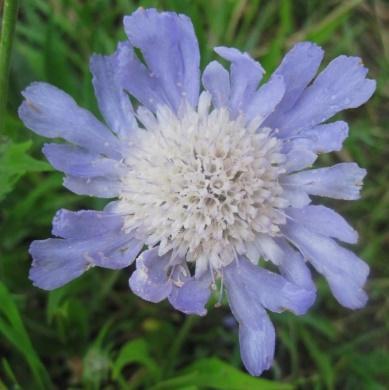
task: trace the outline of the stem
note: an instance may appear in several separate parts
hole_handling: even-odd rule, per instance
[[[193,315],[187,315],[185,320],[177,336],[174,341],[170,350],[168,354],[164,370],[163,371],[163,377],[169,377],[169,376],[174,368],[176,363],[176,358],[182,347],[191,329],[195,323],[197,319],[197,317]]]
[[[102,287],[98,292],[94,300],[91,304],[90,309],[91,313],[98,309],[105,297],[109,294],[112,289],[114,285],[117,281],[121,273],[117,272],[111,272],[109,277],[105,283]]]
[[[4,0],[1,35],[0,38],[0,134],[3,132],[5,124],[5,116],[7,103],[8,81],[10,59],[13,37],[16,23],[18,4],[18,0]]]

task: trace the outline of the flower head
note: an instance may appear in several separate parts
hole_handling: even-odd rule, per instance
[[[247,54],[231,48],[216,47],[216,53],[231,64],[229,70],[216,61],[211,62],[200,76],[198,44],[190,21],[185,15],[141,9],[123,19],[128,41],[119,43],[116,52],[109,56],[93,55],[90,64],[96,96],[105,124],[77,105],[69,95],[46,83],[34,83],[25,89],[19,115],[28,128],[48,138],[62,138],[68,142],[45,144],[43,152],[54,167],[65,173],[64,186],[78,194],[115,199],[102,211],[83,210],[76,212],[60,209],[53,220],[53,238],[33,242],[30,249],[33,260],[30,277],[36,286],[49,290],[62,286],[94,266],[116,269],[125,268],[136,259],[136,268],[129,280],[130,289],[145,300],[157,303],[167,298],[175,308],[187,314],[206,315],[205,306],[217,282],[225,287],[230,307],[239,324],[239,336],[243,363],[251,374],[259,375],[272,364],[276,334],[265,309],[277,312],[289,310],[299,315],[304,314],[314,301],[316,294],[308,263],[326,278],[335,297],[343,306],[354,309],[364,306],[367,298],[363,289],[369,266],[338,242],[355,243],[358,235],[338,213],[324,206],[312,204],[312,195],[350,200],[357,199],[365,172],[354,163],[341,163],[325,168],[310,169],[318,155],[340,149],[349,129],[344,121],[323,123],[341,110],[358,107],[371,97],[376,83],[366,78],[367,71],[358,58],[339,56],[315,77],[323,56],[322,48],[308,42],[295,45],[268,81],[260,85],[264,69]],[[279,273],[271,272],[257,265],[261,257],[279,268]],[[137,56],[135,49],[142,51],[142,59]]]

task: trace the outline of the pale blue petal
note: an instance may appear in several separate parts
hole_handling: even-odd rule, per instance
[[[144,245],[145,244],[141,241],[128,235],[127,236],[121,235],[122,238],[116,237],[112,240],[118,240],[119,244],[115,250],[107,253],[104,251],[98,251],[94,257],[94,264],[99,267],[111,269],[121,269],[126,267],[130,265],[136,258],[140,252]]]
[[[258,238],[258,243],[263,253],[265,258],[271,260],[279,269],[282,275],[289,281],[307,290],[316,290],[310,271],[305,262],[301,254],[290,246],[286,240],[282,238],[278,238],[274,239],[268,236],[264,235]]]
[[[264,310],[263,311],[258,319],[258,327],[254,329],[246,326],[244,324],[239,326],[239,333],[240,353],[242,361],[248,372],[254,376],[260,376],[264,370],[270,369],[273,363],[275,346],[275,331],[272,323]]]
[[[211,94],[213,106],[217,108],[225,107],[229,107],[230,89],[230,81],[228,72],[218,61],[213,61],[208,64],[203,73],[202,78],[202,82],[206,90]]]
[[[282,180],[283,187],[287,190],[291,190],[304,191],[309,194],[334,198],[339,199],[352,200],[359,199],[363,179],[366,174],[366,170],[361,168],[355,163],[341,163],[328,167],[303,171],[286,176]]]
[[[209,274],[205,273],[201,278],[197,279],[190,277],[183,281],[183,286],[173,284],[173,289],[169,296],[169,301],[174,308],[186,314],[195,314],[201,316],[207,315],[206,305],[211,294],[210,285],[211,280]]]
[[[285,239],[279,238],[276,241],[280,247],[284,255],[278,265],[278,267],[282,275],[288,280],[299,286],[308,290],[317,291],[310,271],[301,253],[291,247]]]
[[[318,124],[323,122],[342,110],[358,107],[367,101],[372,95],[376,87],[376,83],[374,80],[366,79],[367,70],[363,65],[361,59],[356,57],[340,56],[336,58],[320,73],[311,86],[307,87],[298,101],[295,106],[283,115],[278,116],[272,120],[272,126],[281,129],[280,136],[290,135],[299,131],[311,128]]]
[[[92,55],[90,62],[90,69],[93,75],[93,84],[100,110],[110,128],[122,139],[128,138],[137,126],[129,96],[124,92],[123,85],[121,78],[121,74],[120,49],[110,56]]]
[[[247,105],[252,98],[264,73],[264,70],[260,64],[251,58],[249,54],[241,52],[235,48],[221,47],[214,48],[215,52],[225,59],[231,62],[230,76],[231,82],[231,87],[230,106],[231,112],[235,115],[245,111]]]
[[[369,268],[367,264],[350,251],[340,246],[332,239],[315,233],[290,221],[282,230],[286,237],[300,250],[307,260],[311,262],[318,272],[325,276],[335,297],[343,306],[353,309],[359,308],[364,306],[367,300],[367,296],[363,289],[365,283],[369,272]]]
[[[148,68],[163,90],[166,100],[173,109],[177,110],[183,99],[187,99],[192,106],[196,106],[199,94],[199,82],[200,72],[199,68],[200,58],[198,44],[191,21],[187,16],[170,12],[159,12],[154,9],[141,9],[124,18],[124,26],[130,42],[135,47],[140,49]],[[135,74],[128,77],[136,78]]]
[[[360,284],[351,279],[347,279],[343,273],[336,271],[328,271],[326,275],[327,280],[331,290],[334,296],[341,305],[350,309],[358,309],[363,308],[366,304],[368,300],[368,296]]]
[[[144,106],[155,112],[159,104],[160,105],[171,105],[167,98],[159,81],[136,56],[133,47],[127,42],[121,42],[118,46],[117,53],[120,62],[121,81],[126,91],[132,95]]]
[[[275,339],[275,333],[274,328],[261,304],[252,297],[244,283],[238,275],[234,274],[235,267],[228,266],[224,270],[224,280],[227,292],[229,305],[234,316],[239,324],[239,334],[241,358],[246,368],[252,375],[259,376],[264,370],[269,369],[274,359]]]
[[[262,85],[259,89],[253,96],[245,109],[246,117],[248,121],[254,118],[259,118],[263,121],[275,110],[278,104],[281,100],[284,94],[285,90],[285,85],[282,76],[274,75],[268,82]]]
[[[129,280],[129,286],[133,292],[144,300],[155,303],[162,301],[168,297],[172,290],[172,284],[167,275],[170,257],[170,254],[162,256],[158,256],[158,247],[144,251],[137,259],[136,262],[136,269],[131,276]]]
[[[338,121],[332,123],[319,125],[311,129],[304,130],[300,132],[293,138],[287,140],[286,146],[290,149],[297,149],[302,148],[317,153],[326,153],[341,150],[344,141],[348,135],[348,126],[346,122],[342,121]]]
[[[103,211],[86,210],[72,211],[64,209],[57,210],[57,212],[53,220],[52,234],[58,237],[67,238],[77,238],[81,240],[106,234],[113,231],[120,231],[123,226],[123,218],[116,214]]]
[[[233,272],[235,278],[239,278],[239,283],[241,283],[241,288],[245,288],[248,294],[255,301],[259,302],[266,308],[275,312],[281,312],[285,310],[289,310],[299,315],[304,314],[312,305],[315,299],[316,295],[314,290],[309,290],[300,287],[290,282],[281,276],[277,274],[264,269],[252,263],[244,257],[240,257],[239,261],[225,268],[224,274],[229,276]]]
[[[48,240],[33,241],[30,247],[29,251],[33,259],[32,265],[29,272],[29,277],[33,284],[41,289],[50,290],[60,287],[75,279],[84,273],[88,268],[88,262],[81,256],[77,256],[65,240],[59,239],[46,239]]]
[[[311,200],[307,193],[296,186],[285,186],[283,189],[282,197],[288,200],[290,206],[298,208],[303,207],[309,204],[310,204]]]
[[[83,147],[93,152],[100,153],[119,160],[121,156],[120,149],[120,145],[117,139],[110,130],[99,121],[88,111],[78,106],[74,100],[64,92],[57,88],[49,84],[41,82],[35,82],[26,88],[22,93],[25,99],[19,109],[19,116],[26,126],[38,134],[50,138],[55,138],[60,137],[70,142]]]
[[[84,240],[75,238],[63,239],[49,239],[33,242],[30,247],[30,253],[33,258],[29,276],[35,285],[43,289],[50,290],[57,288],[67,283],[76,278],[92,266],[100,266],[105,268],[116,269],[127,267],[134,259],[138,252],[139,242],[130,236],[123,233],[110,232],[106,234]],[[136,250],[129,250],[129,245],[134,245]]]
[[[63,172],[69,175],[87,178],[98,177],[106,177],[109,179],[120,177],[125,171],[125,166],[119,161],[105,157],[100,154],[90,152],[87,150],[74,145],[64,144],[45,144],[42,150],[44,154],[50,163],[55,169]]]
[[[240,273],[235,272],[238,268],[237,264],[233,264],[223,268],[223,279],[226,289],[229,303],[232,313],[241,326],[242,324],[253,329],[257,329],[261,328],[261,318],[265,312],[263,307],[259,301],[253,300],[253,296],[249,291],[254,286],[246,286],[245,282]]]
[[[269,119],[269,124],[271,124],[271,119],[281,112],[291,109],[306,87],[315,76],[323,57],[324,52],[320,47],[313,43],[309,42],[302,42],[296,44],[284,57],[280,65],[273,74],[280,75],[283,77],[285,84],[285,93],[275,113]]]
[[[102,177],[85,178],[72,176],[66,176],[64,179],[63,184],[66,188],[75,193],[79,195],[85,195],[98,197],[103,198],[112,198],[117,197],[120,193],[120,181],[117,179],[102,178]]]
[[[285,156],[286,156],[286,161],[284,166],[287,173],[294,172],[301,170],[305,168],[311,167],[316,160],[318,156],[314,153],[312,151],[296,147],[288,152]]]
[[[310,205],[300,209],[292,208],[288,208],[287,213],[292,220],[310,230],[316,233],[343,241],[352,244],[356,243],[358,239],[358,233],[348,224],[344,218],[333,210],[324,206],[318,205]]]

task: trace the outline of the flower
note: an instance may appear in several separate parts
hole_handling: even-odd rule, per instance
[[[272,364],[275,344],[275,330],[265,311],[281,312],[287,310],[303,315],[315,301],[316,291],[307,262],[325,277],[335,297],[341,305],[353,309],[363,307],[368,299],[363,289],[369,270],[368,265],[338,242],[355,243],[358,235],[339,214],[329,208],[311,203],[311,195],[350,200],[358,199],[365,172],[354,163],[341,163],[325,168],[310,169],[319,154],[339,150],[348,133],[348,125],[342,121],[323,123],[341,110],[358,107],[369,99],[375,90],[375,82],[366,78],[366,71],[359,58],[339,56],[315,77],[323,56],[322,48],[310,42],[297,43],[286,55],[270,79],[260,85],[265,70],[247,54],[232,48],[216,47],[215,52],[230,64],[229,71],[217,61],[212,61],[200,75],[198,45],[191,22],[185,15],[140,9],[123,19],[128,41],[120,42],[115,53],[109,56],[93,55],[90,64],[95,92],[105,125],[89,112],[79,107],[70,96],[53,86],[42,82],[33,83],[23,91],[24,101],[19,110],[20,118],[29,129],[48,138],[63,138],[68,143],[49,143],[44,146],[43,153],[55,168],[65,173],[64,186],[76,194],[115,199],[101,211],[85,210],[79,211],[59,210],[53,221],[53,238],[33,242],[29,250],[33,258],[30,277],[36,286],[48,290],[62,286],[94,266],[116,269],[126,268],[136,259],[136,269],[128,280],[131,290],[146,301],[159,302],[167,298],[175,308],[187,314],[206,315],[205,306],[217,284],[225,288],[232,312],[238,322],[241,354],[244,365],[252,375],[259,375]],[[258,266],[260,257],[274,264],[279,274]]]

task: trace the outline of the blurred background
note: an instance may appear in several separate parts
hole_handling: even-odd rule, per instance
[[[118,389],[336,389],[385,389],[389,387],[389,319],[388,226],[389,204],[388,188],[389,60],[389,3],[382,0],[281,0],[277,1],[243,0],[177,0],[155,1],[107,0],[21,0],[12,57],[6,129],[0,139],[0,389]],[[215,57],[211,47],[218,45],[234,46],[249,53],[263,64],[269,75],[287,50],[297,41],[311,40],[323,46],[326,52],[325,64],[339,54],[360,55],[379,85],[374,96],[363,108],[346,112],[341,117],[350,123],[350,136],[341,152],[321,157],[320,163],[329,164],[344,161],[355,161],[368,170],[362,199],[355,202],[329,201],[360,233],[360,241],[354,250],[371,265],[371,274],[367,287],[371,299],[365,309],[353,312],[343,308],[336,303],[323,279],[316,275],[319,292],[317,301],[309,314],[299,318],[287,313],[272,316],[278,335],[275,365],[259,379],[249,377],[240,363],[236,326],[226,305],[216,307],[211,303],[206,318],[186,317],[165,304],[150,304],[137,298],[128,289],[129,272],[94,269],[65,287],[49,293],[33,288],[28,278],[29,261],[28,246],[32,240],[50,237],[52,217],[58,208],[79,209],[104,207],[104,201],[74,195],[62,187],[62,175],[52,170],[45,161],[40,150],[44,140],[24,128],[16,113],[21,100],[20,91],[34,80],[50,82],[72,95],[79,104],[98,114],[87,61],[93,52],[110,54],[119,40],[125,40],[121,18],[140,6],[183,12],[192,18],[202,51],[202,67]]]

